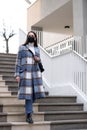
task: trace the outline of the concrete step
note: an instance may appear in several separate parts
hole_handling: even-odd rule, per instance
[[[79,112],[77,111],[75,112],[66,112],[68,113],[60,112],[61,113],[57,112],[51,112],[53,113],[49,112],[51,113],[47,112],[49,113],[44,113],[40,112],[36,113],[33,114],[33,118],[34,122],[45,121],[53,121],[68,120],[74,120],[87,119],[87,112],[82,112],[84,111]],[[0,114],[0,121],[6,117],[7,118],[4,120],[2,121],[6,122],[4,121],[13,122],[25,122],[26,120],[26,114],[25,116],[24,112],[7,112],[6,115],[1,113]]]
[[[56,111],[53,111],[49,112],[37,112],[33,114],[33,117],[34,121],[50,121],[63,120],[70,120],[83,119],[87,119],[87,110],[86,112],[82,111],[58,111],[54,112]]]
[[[34,124],[30,124],[25,122],[11,122],[12,126],[11,128],[13,128],[10,130],[20,130],[18,129],[25,130],[51,130],[50,127],[50,122],[35,122]]]
[[[4,75],[7,76],[9,75],[14,77],[14,73],[13,70],[8,71],[7,69],[7,71],[1,70],[0,69],[0,74],[4,76]]]
[[[8,92],[0,92],[0,96],[11,96],[11,92],[7,91]]]
[[[15,70],[15,66],[11,66],[7,65],[9,66],[2,66],[4,67],[0,66],[0,70],[5,70],[3,71],[10,70]]]
[[[11,130],[11,123],[4,122],[0,122],[0,130]]]
[[[11,95],[18,95],[18,91],[11,91]]]
[[[13,85],[18,86],[18,82],[17,84],[16,80],[11,80],[13,81],[9,80],[11,81],[5,81],[5,84],[9,86],[10,84],[10,86]]]
[[[70,121],[66,121],[60,122],[61,121],[53,122],[34,122],[34,124],[29,124],[25,122],[9,122],[11,123],[5,122],[1,122],[0,125],[0,130],[20,130],[18,129],[25,130],[85,130],[83,129],[87,130],[87,120],[77,120],[72,122],[71,119]]]
[[[51,130],[64,130],[77,129],[87,129],[87,119],[82,119],[78,120],[69,120],[55,121],[51,122],[50,126],[51,124]]]
[[[26,127],[26,130],[63,130],[78,129],[87,129],[87,119],[85,120],[68,120],[64,121],[66,120],[62,121],[57,121],[47,122],[49,121],[43,122],[34,122],[34,124],[31,124],[33,125],[23,122],[11,122],[12,126],[12,130],[20,130],[18,129],[24,130]]]
[[[7,114],[5,113],[0,113],[0,123],[3,122],[7,122]]]
[[[0,86],[0,92],[8,92],[8,86],[4,85],[6,86]]]
[[[0,84],[1,86],[4,85],[2,86],[9,85],[13,85],[14,83],[15,86],[18,85],[18,84],[15,79],[13,80],[9,79],[11,80],[4,81],[6,80],[0,80]]]
[[[26,117],[24,113],[16,112],[11,112],[13,113],[9,112],[7,113],[0,113],[0,122],[20,122],[24,121],[25,122],[26,121]]]
[[[13,85],[9,85],[8,88],[9,91],[14,91],[12,92],[18,91],[18,83],[17,85],[11,84]]]
[[[0,86],[5,86],[5,81],[4,80],[0,80]]]
[[[9,61],[2,60],[1,62],[0,60],[0,64],[15,64],[16,62],[17,61],[13,61],[7,60]]]
[[[7,112],[7,122],[26,122],[26,115],[24,113],[18,112],[12,112],[14,113],[9,112],[8,114]]]
[[[74,112],[71,111],[71,112],[66,111],[68,112],[64,112],[60,111],[61,112],[38,112],[33,114],[33,118],[34,122],[45,121],[56,121],[60,120],[58,121],[63,120],[74,120],[83,119],[87,119],[87,112],[82,111],[80,112],[76,111]],[[24,111],[24,109],[21,109],[16,105],[17,106],[16,108],[15,106],[16,110],[17,111],[10,111],[11,109],[9,106],[10,110],[8,111],[10,112],[6,111],[6,107],[4,105],[5,108],[3,112],[5,112],[3,113],[7,112],[7,117],[6,115],[1,113],[0,116],[0,118],[2,118],[3,115],[3,120],[5,116],[7,120],[4,121],[8,121],[11,122],[9,121],[15,122],[13,121],[18,122],[22,122],[20,121],[25,122],[25,118],[26,118]],[[25,107],[23,106],[21,106],[21,108]],[[1,122],[2,119],[0,119]],[[17,108],[17,107],[18,107],[18,110]]]
[[[49,111],[79,111],[83,110],[83,104],[79,103],[42,103],[38,104],[40,103],[35,103],[34,106],[34,112],[42,111],[40,112],[44,111],[42,112]]]
[[[10,66],[15,66],[15,62],[9,62],[4,61],[0,62],[1,67],[2,65],[5,66],[9,65]]]
[[[13,70],[9,69],[0,69],[0,75],[2,71],[3,72],[7,72],[10,73],[11,72],[15,72],[15,70],[11,69]]]
[[[4,104],[0,105],[0,112],[6,113],[5,112],[7,113],[8,112],[20,112],[24,113],[25,111],[25,107],[24,102],[20,102],[19,105],[17,101],[14,105],[14,103],[12,104]]]
[[[76,96],[47,96],[44,98],[36,100],[36,103],[49,103],[47,102],[52,103],[68,103],[66,102],[71,103],[75,103],[76,101]]]
[[[15,78],[16,77],[9,76],[11,75],[5,76],[6,75],[2,76],[3,80],[8,81],[16,81]]]
[[[18,100],[17,96],[11,96],[13,95],[9,96],[2,96],[4,95],[0,96],[0,104],[4,104],[3,105],[8,103],[8,105],[11,104],[20,104],[25,101],[21,100]]]
[[[0,74],[0,80],[4,79],[3,78],[2,74],[1,76]]]
[[[5,58],[1,57],[0,58],[0,62],[4,61],[9,62],[15,62],[16,60],[16,58],[12,57],[14,58],[4,57]]]
[[[13,54],[9,53],[10,54],[4,53],[0,53],[0,57],[6,58],[4,57],[12,58],[16,58],[17,54]]]
[[[15,64],[1,64],[0,62],[0,69],[9,68],[13,69],[12,68],[14,69],[15,68]]]

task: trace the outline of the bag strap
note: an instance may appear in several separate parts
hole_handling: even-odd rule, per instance
[[[30,51],[34,58],[34,55],[32,51],[26,46],[26,47],[28,50],[29,51]]]

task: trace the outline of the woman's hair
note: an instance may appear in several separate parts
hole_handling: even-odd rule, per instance
[[[27,37],[25,43],[22,45],[27,45],[29,43],[28,38],[29,33],[33,33],[35,37],[34,44],[35,47],[38,47],[37,42],[37,36],[35,32],[33,31],[29,31],[27,35]]]

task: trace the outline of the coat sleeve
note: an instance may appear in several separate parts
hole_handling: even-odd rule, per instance
[[[39,47],[37,47],[36,54],[40,59],[41,61],[40,55],[40,51]]]
[[[21,63],[21,47],[20,45],[18,52],[16,60],[15,69],[15,76],[14,74],[15,78],[17,76],[19,76],[20,69]]]

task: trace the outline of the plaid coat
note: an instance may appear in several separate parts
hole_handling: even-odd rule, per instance
[[[45,96],[44,88],[42,82],[42,75],[39,68],[38,63],[35,62],[31,53],[31,51],[30,53],[26,47],[28,45],[24,46],[22,44],[19,48],[18,54],[17,56],[16,63],[15,76],[20,76],[19,89],[18,94],[18,98],[21,99],[32,99],[33,96],[33,102],[35,99],[42,98]],[[38,49],[38,47],[34,47],[35,52],[35,56],[36,55],[40,57],[39,47]]]

